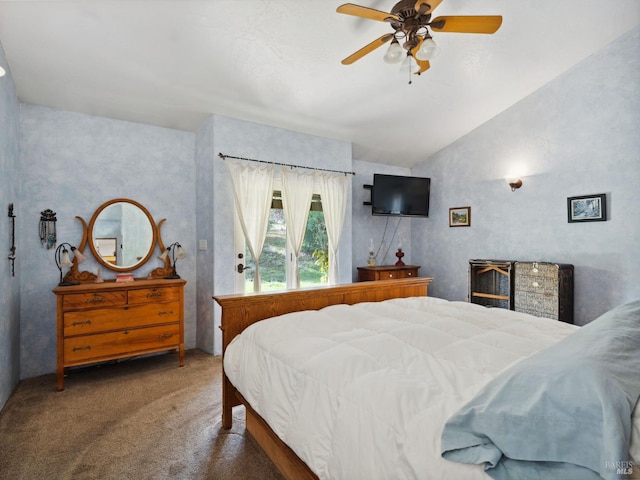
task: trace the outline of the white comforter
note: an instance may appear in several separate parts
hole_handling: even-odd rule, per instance
[[[321,479],[487,479],[481,467],[455,463],[440,458],[440,438],[444,422],[497,374],[519,360],[562,339],[579,327],[501,309],[490,309],[470,303],[446,301],[430,297],[417,297],[383,302],[332,306],[319,311],[299,312],[259,322],[248,328],[228,346],[224,361],[225,372],[236,388],[273,429]]]

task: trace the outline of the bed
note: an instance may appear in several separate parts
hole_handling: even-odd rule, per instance
[[[600,331],[500,309],[491,309],[464,302],[450,302],[426,296],[430,278],[414,278],[287,292],[213,297],[221,305],[224,355],[223,427],[231,428],[231,407],[244,403],[247,410],[246,428],[286,477],[291,479],[340,478],[453,478],[464,479],[513,478],[517,475],[560,475],[564,478],[624,478],[637,475],[639,420],[636,404],[640,391],[640,315],[622,313],[637,323],[625,323],[618,317],[598,323],[626,326],[614,336],[624,340],[615,359],[606,360],[612,371],[598,371],[595,383],[605,379],[605,386],[598,385],[601,419],[591,419],[593,407],[582,401],[595,395],[579,390],[594,379],[583,379],[581,373],[595,371],[584,366],[601,360],[584,357],[585,341],[590,352],[599,352],[597,344],[603,336]],[[559,452],[570,457],[545,461],[545,446],[554,456]],[[547,438],[548,432],[561,438],[560,448]],[[533,437],[527,433],[532,424],[540,430]],[[504,461],[523,456],[516,466]],[[501,418],[489,417],[498,410]]]

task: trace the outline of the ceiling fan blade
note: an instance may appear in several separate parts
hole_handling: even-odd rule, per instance
[[[415,59],[420,69],[416,72],[413,73],[419,75],[430,68],[430,64],[428,60],[424,60]]]
[[[431,14],[439,5],[443,0],[418,0],[415,5],[415,10],[421,15]]]
[[[355,16],[368,19],[380,21],[382,22],[390,20],[399,20],[398,16],[386,12],[356,5],[354,4],[348,3],[340,6],[335,10],[339,13]]]
[[[391,34],[386,34],[375,40],[343,60],[341,63],[345,65],[349,65],[353,63],[374,50],[378,48],[384,44],[392,39],[394,35],[390,33]]]
[[[502,23],[502,16],[440,16],[431,21],[430,28],[435,31],[442,32],[470,33],[489,34],[493,34],[498,30]]]

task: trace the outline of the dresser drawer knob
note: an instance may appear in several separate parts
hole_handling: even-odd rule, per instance
[[[73,322],[72,325],[73,327],[85,325],[91,325],[91,323],[92,323],[90,319],[88,319],[84,321]]]
[[[412,272],[407,272],[407,276],[412,276]]]
[[[158,316],[168,315],[172,315],[174,313],[173,310],[168,310],[170,311],[162,311],[158,312]]]
[[[74,352],[82,350],[91,350],[91,346],[89,345],[85,345],[87,346],[77,346],[72,348],[73,353]]]
[[[391,278],[393,277],[393,274],[391,273],[388,274],[390,279]]]
[[[159,337],[157,338],[161,339],[174,337],[173,336],[173,334],[161,334],[157,336]]]

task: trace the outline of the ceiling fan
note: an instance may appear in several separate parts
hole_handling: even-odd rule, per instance
[[[336,9],[338,13],[389,23],[395,32],[383,35],[346,58],[341,63],[345,65],[351,64],[388,42],[392,41],[384,57],[386,63],[398,63],[403,62],[403,71],[406,63],[408,71],[419,75],[430,67],[429,60],[435,57],[438,53],[438,48],[431,36],[429,29],[436,32],[492,34],[498,30],[502,23],[502,16],[442,16],[432,19],[432,12],[444,0],[401,0],[392,8],[390,13],[349,3],[342,5]]]

